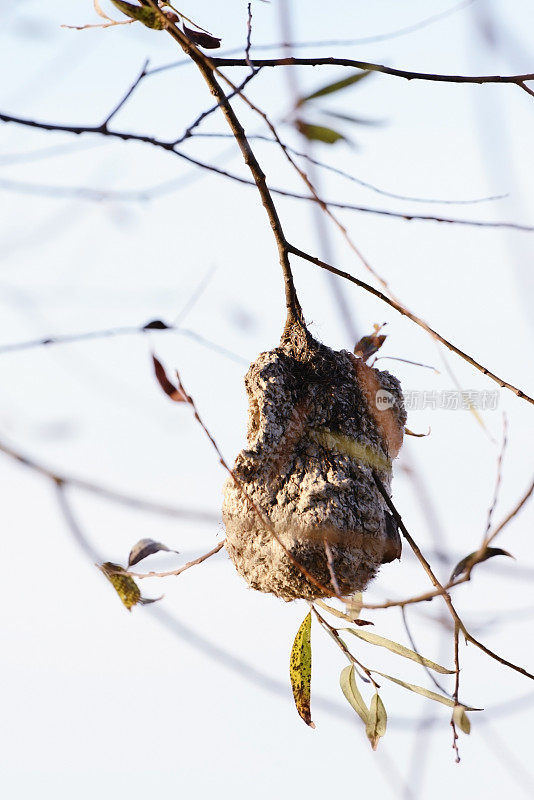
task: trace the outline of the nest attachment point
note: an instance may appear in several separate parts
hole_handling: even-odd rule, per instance
[[[299,598],[311,599],[340,593],[344,596],[364,589],[382,564],[400,557],[401,545],[398,531],[374,479],[376,474],[389,494],[393,459],[401,447],[406,416],[399,381],[387,372],[376,370],[347,351],[336,352],[313,339],[305,327],[296,322],[287,327],[279,347],[259,355],[244,377],[249,402],[247,448],[240,452],[224,488],[223,517],[226,529],[226,548],[236,568],[252,588],[277,595],[287,601]]]

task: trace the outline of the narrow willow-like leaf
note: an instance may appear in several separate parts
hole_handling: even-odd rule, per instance
[[[366,727],[366,733],[373,750],[377,749],[379,739],[385,735],[387,724],[387,715],[385,707],[378,693],[375,693],[372,698],[370,706],[368,721]]]
[[[292,648],[290,658],[290,678],[296,707],[299,714],[306,724],[313,728],[316,728],[311,718],[310,702],[311,698],[311,670],[312,664],[311,641],[311,611],[303,621],[296,635]]]
[[[401,656],[419,663],[441,674],[454,674],[454,670],[448,669],[434,662],[429,659],[419,655],[414,651],[398,643],[381,636],[377,634],[366,631],[358,630],[351,628],[344,629],[361,639],[371,644],[385,648]]]
[[[159,14],[152,8],[144,6],[139,6],[120,0],[110,0],[122,13],[131,18],[139,21],[146,26],[152,29],[161,30],[165,27],[165,22]]]
[[[466,713],[465,707],[461,705],[456,705],[453,711],[452,718],[455,725],[459,727],[462,732],[469,735],[471,731],[471,724],[469,719]]]
[[[459,562],[451,573],[450,580],[454,580],[458,577],[470,567],[474,566],[496,556],[503,555],[512,558],[514,558],[509,552],[499,548],[488,547],[483,553],[479,555],[477,550],[471,553]]]
[[[324,109],[320,109],[321,113],[325,114],[334,118],[342,120],[351,123],[368,126],[380,126],[385,124],[385,120],[376,119],[372,119],[349,115],[347,114],[323,108]]]
[[[340,676],[340,686],[345,697],[350,704],[366,725],[367,725],[369,717],[369,710],[357,686],[354,671],[354,666],[350,665],[343,669]]]
[[[358,73],[352,74],[348,77],[328,84],[310,94],[299,99],[297,106],[301,106],[310,100],[340,91],[358,82],[367,77],[370,73],[370,71],[363,71]]]
[[[409,683],[376,670],[371,670],[371,672],[375,673],[411,691],[452,708],[456,705],[453,699],[444,696],[420,686]],[[466,706],[464,706],[465,709],[471,711],[479,711],[483,709]]]
[[[301,134],[305,136],[308,140],[315,141],[320,141],[327,144],[333,144],[341,140],[346,140],[346,137],[331,128],[325,126],[308,123],[299,120],[296,124]]]

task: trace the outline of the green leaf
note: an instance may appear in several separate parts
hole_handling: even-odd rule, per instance
[[[366,727],[366,733],[373,750],[377,749],[379,739],[385,735],[387,724],[387,714],[383,703],[378,693],[375,693],[372,698],[370,706],[369,717]]]
[[[106,562],[99,567],[103,573],[113,586],[127,610],[131,612],[131,608],[141,601],[141,592],[134,579],[125,573],[125,570],[119,565],[110,562]]]
[[[346,628],[346,630],[361,639],[371,644],[385,648],[403,657],[419,663],[441,674],[454,674],[454,670],[448,669],[418,654],[414,651],[398,643],[374,633],[350,628]]]
[[[376,670],[372,670],[370,671],[381,676],[411,691],[452,708],[455,706],[455,702],[450,698],[414,684],[408,683]],[[478,711],[483,710],[474,707],[464,706],[465,710]]]
[[[160,30],[164,29],[166,23],[158,13],[152,8],[144,6],[139,6],[120,0],[111,0],[114,6],[127,16],[140,22],[151,29]]]
[[[490,547],[485,549],[482,553],[475,551],[471,553],[460,561],[453,570],[450,577],[450,581],[454,580],[469,569],[474,567],[477,564],[499,555],[503,555],[511,558],[515,558],[509,552],[499,548]]]
[[[465,707],[461,705],[455,705],[452,716],[452,720],[457,727],[459,727],[462,732],[469,735],[471,731],[471,725],[470,721],[465,712]]]
[[[329,144],[333,144],[341,140],[347,141],[346,137],[331,128],[325,126],[308,123],[301,120],[297,120],[296,125],[300,133],[306,137],[309,141],[320,141]]]
[[[109,562],[97,566],[110,582],[119,596],[124,606],[130,611],[132,607],[138,604],[145,605],[153,603],[162,599],[163,595],[158,598],[146,598],[142,597],[139,587],[133,578],[119,565]]]
[[[370,119],[346,114],[327,109],[320,109],[322,113],[337,119],[358,125],[373,126],[381,126],[385,124],[385,120]]]
[[[297,103],[297,107],[301,106],[305,103],[313,99],[337,92],[357,83],[371,74],[369,70],[353,73],[348,77],[326,85],[310,94],[299,99]]]
[[[340,676],[340,686],[345,697],[350,704],[366,725],[369,719],[369,711],[356,683],[354,671],[354,666],[350,665],[343,669]]]
[[[306,724],[314,729],[316,725],[312,722],[310,709],[311,691],[311,669],[312,665],[311,642],[311,611],[303,621],[296,635],[292,648],[290,658],[290,678],[296,707],[299,714]]]

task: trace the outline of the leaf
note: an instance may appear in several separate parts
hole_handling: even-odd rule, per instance
[[[365,336],[361,338],[354,348],[354,354],[366,361],[379,350],[384,343],[387,337],[386,335],[378,335],[383,326],[374,324],[374,333],[368,336]]]
[[[408,683],[384,673],[375,670],[371,670],[372,672],[381,676],[411,691],[452,708],[456,705],[453,699],[444,696],[420,686]],[[466,706],[464,706],[465,709],[471,711],[479,711],[483,709]]]
[[[149,322],[143,326],[143,330],[168,330],[169,326],[164,322],[156,319]]]
[[[313,99],[337,92],[357,83],[371,74],[370,71],[362,71],[357,73],[353,73],[348,77],[326,85],[310,94],[299,99],[296,105],[298,107]]]
[[[410,430],[409,428],[405,427],[404,430],[405,434],[413,437],[420,438],[424,438],[430,435],[431,431],[431,430],[430,426],[426,433],[416,433]]]
[[[178,551],[170,549],[164,544],[148,538],[145,538],[138,541],[131,549],[128,560],[128,567],[134,566],[147,557],[158,552],[162,551],[178,553]]]
[[[452,720],[457,727],[459,727],[462,732],[469,735],[471,731],[471,725],[470,721],[465,712],[465,707],[461,705],[456,705],[453,710]]]
[[[362,592],[354,592],[345,602],[345,606],[346,614],[355,622],[357,621],[360,615],[361,610],[363,601],[363,597]]]
[[[290,677],[296,708],[301,717],[308,726],[316,728],[311,718],[310,702],[311,698],[311,671],[312,665],[311,642],[311,611],[303,621],[294,640],[290,657]]]
[[[133,606],[140,602],[141,598],[140,590],[133,578],[126,574],[124,569],[119,565],[109,562],[100,565],[100,569],[113,586],[125,607],[130,611]]]
[[[111,0],[114,6],[127,16],[131,18],[139,21],[147,27],[157,30],[161,30],[165,28],[166,23],[158,13],[152,8],[144,5],[139,6],[120,0]]]
[[[414,651],[398,643],[374,633],[367,631],[358,630],[351,628],[346,628],[346,630],[361,639],[371,644],[383,647],[403,657],[419,663],[441,674],[454,674],[454,670],[448,669],[424,657],[419,655]]]
[[[146,605],[162,599],[163,595],[161,597],[152,599],[142,597],[138,586],[134,579],[119,565],[110,562],[106,562],[98,567],[113,586],[120,598],[124,606],[130,611],[132,607],[138,604]]]
[[[491,547],[485,549],[481,554],[480,551],[474,551],[460,561],[456,566],[452,572],[449,580],[453,581],[463,573],[473,568],[477,564],[499,555],[503,555],[511,558],[515,557],[507,551],[500,548],[495,548]]]
[[[383,703],[378,693],[375,693],[371,700],[368,721],[366,727],[366,733],[373,750],[377,749],[379,739],[385,735],[387,724],[387,714]]]
[[[320,109],[322,113],[340,120],[360,125],[373,126],[381,126],[385,124],[385,120],[379,120],[371,119],[349,115],[327,109]]]
[[[176,402],[188,402],[188,398],[180,384],[177,388],[168,378],[164,368],[160,361],[153,355],[152,357],[156,378],[160,386],[170,399]]]
[[[345,697],[350,704],[366,725],[368,724],[369,716],[369,711],[356,683],[354,671],[354,666],[350,665],[343,669],[340,676],[340,687]]]
[[[221,39],[214,36],[206,32],[194,30],[189,28],[184,24],[183,27],[184,33],[197,45],[205,49],[216,49],[220,47]]]
[[[346,137],[331,128],[315,124],[307,123],[301,120],[297,120],[296,125],[300,133],[306,137],[309,141],[320,141],[329,144],[333,144],[341,140],[348,141]]]

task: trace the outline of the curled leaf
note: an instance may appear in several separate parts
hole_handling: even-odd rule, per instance
[[[192,41],[197,45],[205,49],[216,49],[220,47],[221,39],[203,31],[200,31],[189,28],[184,23],[183,28],[184,32],[188,37]]]
[[[132,19],[139,21],[145,26],[155,30],[161,30],[165,28],[166,24],[160,15],[152,7],[143,5],[139,6],[120,0],[111,0],[114,6],[120,10],[124,14]]]
[[[420,655],[414,651],[396,642],[369,631],[364,631],[351,628],[344,629],[361,639],[371,644],[383,647],[403,657],[419,663],[441,674],[454,674],[454,670],[448,669]]]
[[[369,710],[357,686],[355,676],[354,665],[349,665],[342,670],[340,677],[340,687],[346,699],[360,717],[367,727],[369,717]]]
[[[452,720],[457,727],[459,727],[462,732],[469,735],[471,731],[471,724],[469,719],[465,711],[465,707],[461,705],[456,705],[453,710]]]
[[[310,100],[343,90],[344,89],[359,82],[370,74],[370,71],[363,71],[361,72],[353,73],[348,77],[328,84],[310,94],[299,99],[297,103],[297,108]]]
[[[488,547],[482,553],[479,551],[474,551],[460,561],[453,570],[450,577],[450,581],[454,580],[462,574],[472,568],[477,564],[496,556],[503,555],[511,558],[515,558],[508,551],[498,548]]]
[[[294,640],[290,657],[290,678],[296,707],[300,716],[308,726],[315,728],[311,715],[310,705],[311,697],[311,669],[312,665],[311,642],[311,611],[303,621]]]
[[[372,696],[369,712],[369,716],[366,727],[366,733],[373,750],[377,749],[379,739],[385,735],[387,724],[387,714],[383,703],[377,692]]]
[[[177,553],[179,552],[169,548],[164,544],[148,538],[145,538],[138,541],[131,549],[128,560],[128,566],[131,567],[137,564],[147,557],[158,552],[163,551]]]
[[[366,361],[379,350],[384,343],[387,336],[385,335],[378,335],[383,326],[375,324],[374,327],[374,333],[370,335],[362,337],[355,346],[354,350],[354,354]]]
[[[151,321],[147,323],[143,326],[143,330],[166,330],[170,327],[164,322],[160,320],[156,319]]]
[[[404,430],[405,434],[413,437],[420,438],[424,438],[430,435],[431,431],[431,430],[430,426],[426,433],[416,433],[410,430],[409,428],[405,427]]]
[[[176,402],[188,402],[188,398],[186,394],[179,383],[177,388],[169,379],[161,362],[153,355],[152,357],[155,374],[160,386],[170,399]]]

